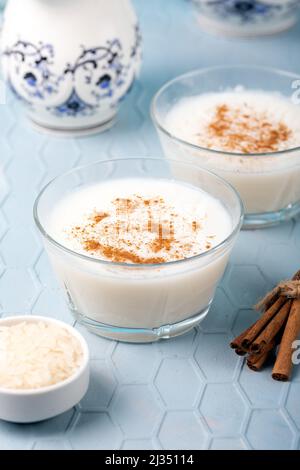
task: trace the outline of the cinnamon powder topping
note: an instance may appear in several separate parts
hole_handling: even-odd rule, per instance
[[[94,218],[93,216],[94,221],[96,224],[100,222],[105,218],[109,216],[109,214],[105,213],[95,213]]]
[[[84,246],[85,250],[91,252],[91,251],[94,252],[100,249],[101,249],[101,247],[100,243],[96,240],[90,239],[91,240],[87,240],[84,242]]]
[[[197,231],[198,225],[197,221],[193,221],[192,223],[192,227],[194,231]]]
[[[110,210],[103,212],[96,211],[85,216],[82,224],[74,226],[68,232],[68,236],[76,240],[83,251],[100,258],[114,262],[140,264],[156,264],[183,259],[196,255],[211,248],[212,246],[211,240],[214,235],[210,234],[198,236],[202,228],[201,221],[187,215],[180,214],[171,206],[167,204],[163,197],[145,198],[135,194],[131,198],[117,198],[112,201]]]
[[[225,151],[249,154],[254,153],[261,153],[274,152],[280,150],[281,144],[288,141],[292,135],[292,131],[282,122],[271,122],[266,113],[256,110],[246,103],[241,107],[236,107],[225,104],[217,106],[212,120],[208,125],[204,137],[199,132],[199,144],[211,148],[218,148]]]

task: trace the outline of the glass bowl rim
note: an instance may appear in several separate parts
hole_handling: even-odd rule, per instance
[[[33,208],[33,217],[36,225],[39,231],[44,238],[53,245],[60,250],[79,259],[86,261],[91,262],[105,266],[113,266],[122,268],[149,270],[155,268],[163,268],[175,265],[185,264],[192,261],[204,258],[221,250],[224,246],[228,245],[231,241],[239,232],[242,226],[244,218],[244,208],[243,203],[239,194],[235,188],[223,178],[208,170],[201,168],[189,163],[184,163],[177,160],[149,157],[129,157],[125,158],[117,158],[97,161],[92,163],[82,165],[74,168],[57,176],[51,180],[42,188],[35,201]],[[49,188],[58,181],[77,172],[91,168],[98,165],[110,163],[125,162],[127,161],[150,161],[179,164],[188,167],[194,168],[214,178],[230,190],[236,199],[237,204],[239,208],[239,215],[237,223],[233,227],[227,237],[211,249],[191,257],[178,260],[161,263],[140,263],[142,264],[131,263],[113,262],[108,260],[104,260],[77,252],[65,246],[57,241],[49,234],[40,221],[38,211],[40,201]]]
[[[271,157],[293,153],[300,150],[300,144],[299,146],[277,151],[245,154],[246,153],[236,152],[223,151],[200,146],[187,141],[176,136],[166,129],[163,123],[159,119],[157,115],[157,101],[169,87],[186,79],[202,75],[206,73],[217,71],[234,69],[237,70],[257,70],[257,71],[273,73],[275,75],[290,78],[296,80],[300,80],[300,75],[284,70],[275,68],[256,65],[217,65],[217,66],[195,69],[191,71],[181,74],[163,84],[155,94],[151,101],[150,112],[152,119],[156,127],[168,137],[175,141],[192,149],[208,152],[211,154],[223,156],[250,158],[257,157]]]

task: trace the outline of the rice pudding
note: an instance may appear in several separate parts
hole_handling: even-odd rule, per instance
[[[68,305],[76,318],[97,334],[125,341],[151,341],[180,334],[192,328],[206,316],[218,282],[222,275],[241,224],[242,210],[238,197],[231,187],[214,175],[190,165],[174,162],[171,167],[163,160],[139,159],[107,161],[81,168],[54,180],[41,194],[36,205],[36,218],[38,226],[43,234],[46,248],[54,269],[67,296]],[[110,175],[111,167],[122,167],[127,174],[125,178],[104,177],[106,169]],[[140,177],[140,167],[136,167],[136,160],[143,166],[150,162],[151,170],[149,177]],[[185,180],[176,178],[175,173],[182,174],[185,167]],[[165,177],[165,170],[171,168],[173,176]],[[153,167],[157,177],[153,178],[152,173]]]
[[[180,144],[174,145],[163,139],[163,145],[168,156],[183,158],[213,170],[226,179],[239,191],[245,206],[246,215],[278,211],[300,200],[300,164],[295,168],[287,152],[284,158],[279,158],[278,153],[300,146],[300,109],[280,94],[248,90],[238,88],[233,91],[205,94],[182,99],[166,114],[165,127],[169,133],[181,140],[201,148],[201,153],[196,152],[192,147],[183,149]],[[204,149],[212,150],[218,152],[209,152]]]
[[[212,248],[228,237],[232,227],[230,218],[222,203],[200,189],[166,180],[141,179],[116,180],[87,187],[66,197],[54,210],[49,230],[53,237],[61,244],[78,253],[85,254],[106,261],[121,263],[146,264],[158,264],[176,261],[196,256]]]

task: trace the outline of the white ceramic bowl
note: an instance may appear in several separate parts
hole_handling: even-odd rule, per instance
[[[0,326],[4,326],[16,324],[24,321],[31,322],[44,322],[51,323],[64,328],[77,338],[80,343],[83,353],[83,359],[81,367],[77,371],[77,372],[66,380],[55,385],[32,390],[16,390],[0,388],[0,419],[11,422],[22,423],[30,423],[45,420],[61,414],[76,405],[83,397],[88,389],[89,381],[89,352],[87,344],[83,337],[72,327],[60,321],[54,319],[37,316],[26,315],[6,318],[0,320]]]

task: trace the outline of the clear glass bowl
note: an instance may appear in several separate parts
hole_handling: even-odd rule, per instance
[[[136,158],[104,161],[76,169],[55,179],[43,189],[35,204],[34,215],[37,226],[42,235],[49,258],[66,295],[68,305],[75,318],[96,334],[118,340],[136,342],[148,342],[179,335],[189,330],[199,323],[207,315],[218,282],[224,271],[234,242],[242,225],[243,209],[241,201],[235,190],[226,182],[214,174],[188,164],[160,159]],[[130,177],[130,178],[163,178],[191,184],[200,187],[221,201],[232,218],[232,231],[227,239],[209,251],[188,259],[160,264],[139,265],[104,261],[85,255],[79,254],[63,246],[53,238],[49,230],[49,221],[54,208],[66,194],[89,184]]]
[[[261,67],[239,66],[223,66],[200,70],[183,75],[169,82],[160,89],[153,100],[151,110],[153,120],[158,132],[166,157],[190,163],[213,171],[231,183],[240,194],[243,201],[246,213],[244,223],[244,228],[258,228],[276,224],[291,218],[300,212],[300,147],[278,152],[251,154],[242,154],[217,151],[201,147],[180,139],[169,131],[165,124],[165,120],[168,113],[182,98],[208,93],[232,90],[240,86],[247,90],[264,91],[270,93],[278,93],[288,98],[293,106],[298,106],[300,102],[299,97],[300,76],[286,72]]]

